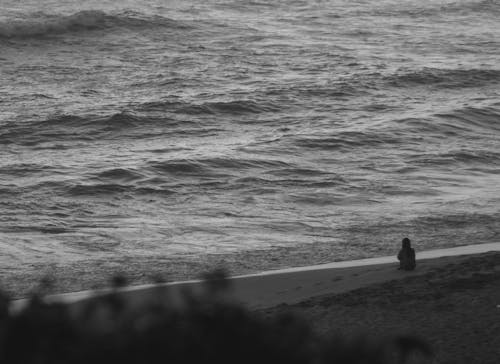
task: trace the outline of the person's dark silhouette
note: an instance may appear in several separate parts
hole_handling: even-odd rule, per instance
[[[402,248],[399,252],[397,257],[400,262],[400,267],[397,269],[408,270],[414,270],[416,266],[415,252],[413,248],[411,248],[411,244],[410,239],[406,238],[405,237],[402,241]]]

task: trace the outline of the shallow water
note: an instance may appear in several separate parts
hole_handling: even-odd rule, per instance
[[[500,234],[500,86],[500,5],[495,1],[282,1],[260,2],[236,1],[84,1],[2,1],[0,18],[0,261],[4,269],[36,264],[63,265],[128,264],[136,258],[147,272],[149,258],[168,257],[171,261],[168,270],[176,271],[175,259],[201,261],[211,254],[220,254],[238,272],[244,262],[248,270],[384,255],[393,251],[402,237],[408,235],[421,249],[489,242]]]

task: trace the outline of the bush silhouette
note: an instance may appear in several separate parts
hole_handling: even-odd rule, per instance
[[[146,302],[140,307],[131,307],[118,291],[87,301],[76,312],[70,305],[45,303],[39,296],[32,297],[28,305],[18,313],[9,313],[9,299],[3,294],[0,299],[0,362],[6,364],[57,364],[61,363],[124,364],[146,363],[199,364],[203,363],[232,364],[272,364],[395,363],[404,362],[412,350],[418,350],[430,354],[427,344],[415,338],[403,337],[384,343],[362,338],[356,340],[316,335],[308,324],[295,315],[285,314],[270,318],[248,310],[242,306],[220,299],[219,293],[230,285],[221,270],[207,275],[204,293],[197,295],[185,292],[182,305],[173,305],[164,297]],[[113,280],[116,285],[124,285],[122,278]]]

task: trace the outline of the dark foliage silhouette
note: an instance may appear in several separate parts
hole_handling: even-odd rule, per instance
[[[118,289],[126,283],[121,277],[114,278],[115,292],[87,301],[76,310],[70,305],[45,303],[40,295],[34,295],[27,306],[17,313],[9,312],[9,297],[0,295],[0,362],[5,364],[60,363],[84,364],[186,363],[250,364],[265,363],[307,364],[338,363],[400,363],[406,360],[410,352],[416,350],[426,355],[430,354],[428,346],[417,338],[400,337],[384,342],[360,338],[355,340],[316,335],[308,324],[295,315],[289,314],[266,317],[222,298],[220,293],[228,289],[230,280],[225,279],[225,273],[220,270],[206,275],[203,293],[184,292],[182,305],[174,304],[158,293],[158,299],[146,301],[141,307],[129,305]]]

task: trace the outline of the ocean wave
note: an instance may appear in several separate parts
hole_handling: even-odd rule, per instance
[[[41,143],[49,142],[79,140],[89,141],[100,138],[112,136],[119,134],[123,136],[123,132],[127,130],[143,129],[141,135],[148,135],[149,132],[148,127],[155,126],[163,126],[171,128],[179,124],[175,121],[165,116],[155,117],[124,112],[121,112],[106,116],[87,115],[83,116],[73,115],[58,115],[39,121],[26,121],[25,123],[5,125],[0,131],[0,144],[18,144],[34,146]]]
[[[357,203],[341,195],[326,193],[303,193],[301,194],[293,195],[293,194],[286,197],[287,200],[295,204],[303,205],[324,206],[328,206],[332,205],[335,206],[339,206],[348,204],[351,205]]]
[[[62,195],[74,197],[103,197],[115,195],[142,196],[140,195],[171,195],[175,193],[168,183],[160,178],[148,178],[140,172],[133,172],[129,170],[117,168],[104,171],[93,176],[81,176],[70,181],[57,179],[19,185],[13,184],[7,186],[4,190],[0,189],[0,193],[11,194],[17,193],[21,194],[32,193],[37,193],[49,191],[58,195]]]
[[[202,134],[207,135],[218,132],[219,128],[208,128],[189,120],[176,120],[165,113],[149,113],[120,112],[110,115],[56,115],[43,120],[27,120],[21,123],[7,123],[0,130],[0,145],[17,144],[34,147],[42,143],[51,142],[88,141],[100,139],[133,138],[155,136],[158,132],[152,132],[152,128],[161,128],[164,134],[181,136]],[[53,146],[46,146],[46,148],[56,149],[63,146]]]
[[[209,102],[198,105],[190,105],[179,108],[176,112],[181,113],[197,115],[200,114],[230,114],[235,115],[252,113],[251,114],[276,111],[280,110],[278,106],[269,102],[257,102],[249,100],[234,100],[236,101],[220,102]]]
[[[495,0],[483,0],[479,1],[461,1],[451,2],[447,4],[432,4],[428,5],[417,3],[413,7],[409,7],[407,3],[404,3],[402,7],[395,6],[381,8],[374,11],[370,9],[369,16],[398,17],[423,18],[436,17],[440,18],[447,15],[459,15],[482,14],[490,15],[500,12],[500,3]],[[359,15],[366,15],[367,11],[365,10],[358,10],[353,13]]]
[[[221,158],[207,158],[203,159],[194,159],[192,160],[182,159],[163,161],[154,161],[149,163],[149,168],[157,172],[173,175],[212,177],[217,177],[222,175],[226,175],[232,170],[239,174],[242,170],[251,169],[264,169],[289,168],[289,164],[285,162],[274,160],[257,160],[243,159]]]
[[[17,163],[15,164],[11,164],[0,166],[0,176],[5,175],[17,177],[23,177],[44,172],[51,170],[52,167],[33,163]]]
[[[76,185],[68,189],[67,193],[72,196],[93,196],[110,195],[130,191],[131,186],[122,185],[120,184],[111,183],[107,184],[91,184],[87,185],[81,184]]]
[[[30,225],[25,225],[23,226],[9,226],[2,228],[2,232],[13,233],[26,233],[39,232],[45,234],[62,234],[69,233],[74,231],[74,229],[64,227],[60,226]],[[37,247],[32,249],[37,250]]]
[[[45,128],[56,127],[66,127],[64,128],[73,127],[79,127],[87,123],[87,118],[75,115],[63,114],[59,115],[54,115],[54,116],[44,120],[38,121],[31,123],[31,127],[35,130],[40,130]]]
[[[500,70],[490,69],[447,69],[425,68],[419,71],[393,75],[386,78],[386,82],[390,85],[396,87],[427,86],[431,86],[441,88],[454,88],[477,87],[500,82]]]
[[[393,132],[406,133],[418,136],[431,135],[439,137],[450,136],[455,136],[468,139],[479,138],[483,139],[486,134],[490,135],[496,135],[500,130],[500,109],[494,105],[477,108],[469,107],[456,109],[448,112],[438,113],[433,114],[427,117],[417,118],[407,118],[395,120],[394,123],[396,124],[392,130]]]
[[[88,31],[100,30],[118,28],[126,28],[130,29],[156,27],[164,27],[177,29],[188,28],[186,24],[167,18],[159,16],[148,16],[139,13],[128,11],[117,14],[109,14],[103,11],[97,10],[85,10],[69,15],[60,15],[38,14],[33,17],[21,20],[13,20],[0,22],[0,38],[9,38],[13,39],[18,38],[36,38],[53,35],[58,35],[70,33],[80,33]]]
[[[309,177],[316,176],[320,176],[329,175],[330,173],[325,171],[316,169],[308,168],[284,168],[276,171],[273,171],[272,174],[276,176],[305,176]]]
[[[500,12],[500,3],[495,0],[483,0],[479,1],[475,1],[471,2],[465,1],[459,1],[445,5],[443,5],[438,9],[442,12],[455,13],[465,13],[474,12],[491,14]]]
[[[145,103],[138,108],[140,111],[151,112],[161,112],[192,115],[205,115],[203,114],[213,115],[220,114],[218,115],[228,114],[233,115],[252,114],[279,111],[280,107],[272,102],[266,101],[240,100],[208,102],[199,104],[177,101],[157,101]]]
[[[395,125],[394,129],[402,131],[406,130],[407,133],[411,133],[417,137],[421,137],[424,135],[428,135],[440,137],[455,136],[462,132],[463,128],[451,122],[451,123],[441,120],[435,120],[433,117],[423,118],[407,118],[394,120]]]
[[[346,180],[339,175],[329,174],[321,175],[321,179],[317,176],[299,175],[286,175],[285,173],[275,172],[272,171],[267,173],[271,178],[254,177],[256,176],[237,178],[229,186],[225,186],[226,190],[228,188],[240,190],[243,189],[251,189],[254,191],[259,191],[265,193],[275,193],[277,190],[287,188],[302,188],[306,189],[315,188],[333,188],[346,185]]]
[[[159,173],[163,173],[173,175],[192,175],[196,176],[200,175],[207,176],[209,175],[209,171],[201,164],[199,162],[187,160],[174,160],[176,161],[153,162],[149,162],[149,167]]]
[[[164,116],[160,117],[121,111],[110,115],[103,116],[89,115],[84,116],[68,115],[58,115],[46,120],[34,124],[40,128],[60,127],[71,128],[86,128],[90,130],[95,130],[108,131],[156,125],[171,125],[178,123]]]
[[[474,169],[478,169],[478,165],[484,165],[488,167],[488,171],[493,167],[498,167],[500,164],[500,153],[494,151],[482,150],[454,150],[441,153],[426,153],[413,155],[409,159],[413,165],[432,166],[451,166],[456,167],[458,164],[466,167],[473,167]]]
[[[395,135],[391,135],[388,133],[382,133],[371,130],[366,132],[358,131],[341,131],[330,136],[324,137],[308,136],[295,138],[294,144],[300,148],[332,150],[341,150],[343,149],[350,150],[357,147],[371,147],[383,145],[388,145],[402,143],[403,141]]]
[[[131,169],[123,168],[112,168],[114,169],[109,169],[101,172],[96,175],[97,179],[102,180],[117,180],[126,182],[133,181],[141,179],[145,177],[142,173]]]
[[[282,161],[277,160],[265,159],[247,159],[225,158],[211,158],[202,160],[204,164],[212,168],[221,169],[233,169],[237,170],[248,169],[267,169],[284,168],[288,168],[291,166],[287,163]]]
[[[78,129],[78,123],[81,118],[74,116],[59,116],[45,121],[37,122],[28,121],[21,123],[12,123],[4,125],[0,130],[0,143],[5,145],[14,144],[29,146],[35,146],[38,144],[50,141],[67,141],[76,139],[83,140],[87,140],[92,138],[86,133],[81,133]],[[66,127],[57,127],[57,125],[66,125]]]
[[[106,132],[113,131],[120,131],[124,129],[129,129],[145,127],[156,125],[169,125],[170,127],[178,123],[164,116],[160,117],[155,117],[148,115],[142,115],[129,112],[119,112],[109,116],[94,118],[88,118],[86,121],[87,126],[96,128]]]
[[[151,186],[143,186],[129,185],[117,183],[98,183],[96,184],[76,184],[66,189],[66,195],[73,197],[100,197],[121,194],[127,194],[139,196],[142,195],[171,195],[175,193],[175,191],[159,186],[155,187]]]
[[[451,151],[447,153],[443,153],[441,157],[447,158],[451,158],[456,162],[468,164],[472,164],[476,165],[478,163],[486,164],[490,166],[496,165],[496,166],[500,165],[500,153],[495,151],[487,150],[460,150],[456,151]]]
[[[474,132],[480,131],[483,132],[500,132],[500,109],[493,106],[483,107],[479,108],[473,107],[468,107],[455,110],[448,113],[440,113],[434,115],[437,117],[452,122],[455,127]]]
[[[300,85],[272,86],[265,90],[265,96],[270,97],[284,99],[288,101],[296,102],[296,100],[302,100],[305,98],[345,98],[364,95],[368,94],[373,85],[370,85],[366,80],[354,75],[347,80],[345,80],[328,85],[318,85],[310,86]]]

